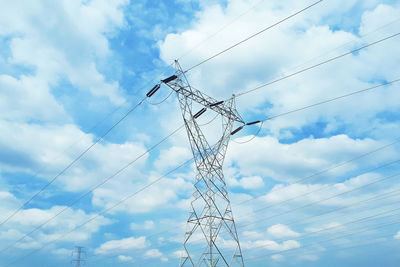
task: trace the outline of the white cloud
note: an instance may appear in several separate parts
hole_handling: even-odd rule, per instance
[[[110,254],[116,252],[134,250],[146,248],[148,246],[148,242],[146,241],[146,237],[142,236],[137,238],[133,237],[126,238],[118,240],[114,240],[108,241],[104,243],[94,251],[97,254]]]
[[[302,14],[291,19],[193,70],[189,74],[189,78],[193,85],[217,97],[228,98],[234,90],[241,92],[300,69],[295,66],[306,67],[359,46],[365,41],[370,42],[394,33],[398,24],[372,33],[363,40],[355,32],[360,28],[361,33],[371,32],[385,24],[398,18],[400,13],[398,5],[378,5],[380,1],[368,1],[368,3],[352,2],[342,0],[334,4],[323,3]],[[398,63],[400,52],[394,56],[388,55],[386,51],[396,51],[400,49],[395,40],[391,40],[353,55],[300,75],[239,98],[237,102],[240,111],[249,110],[257,113],[261,117],[270,116],[353,91],[371,86],[378,80],[390,80],[395,78],[399,71]],[[355,132],[367,133],[380,137],[390,135],[383,128],[391,123],[376,119],[377,113],[387,110],[395,111],[398,104],[394,99],[398,99],[399,93],[398,86],[389,86],[332,104],[315,108],[268,122],[268,130],[276,136],[295,130],[307,125],[318,122],[326,123],[324,131],[329,134],[345,126]],[[181,65],[187,68],[220,51],[259,30],[304,7],[304,2],[298,1],[270,1],[260,3],[251,12],[211,39],[197,48],[181,60]],[[167,63],[180,56],[183,51],[188,50],[215,30],[215,25],[223,25],[236,18],[250,2],[241,0],[227,1],[227,6],[210,5],[199,11],[190,28],[183,32],[170,34],[159,44],[162,58]],[[355,9],[366,10],[359,22],[359,16],[350,16]],[[343,27],[340,16],[348,16],[347,27]],[[333,53],[325,54],[332,49],[336,49]],[[339,76],[341,82],[339,87],[337,81]],[[316,59],[312,59],[319,55],[325,55]],[[353,105],[355,100],[359,105]]]
[[[260,198],[263,200],[270,203],[279,203],[288,200],[292,203],[296,202],[303,203],[320,202],[319,205],[328,205],[326,206],[338,205],[343,206],[356,200],[364,193],[360,192],[355,192],[355,193],[346,195],[344,193],[363,186],[377,180],[382,179],[382,175],[377,173],[367,173],[351,178],[339,183],[327,184],[321,184],[317,183],[313,184],[292,184],[285,186],[281,185],[277,185],[269,192]],[[337,197],[332,197],[339,194],[344,194]]]
[[[187,255],[186,251],[184,250],[178,250],[173,252],[173,257],[177,258],[181,258],[185,255]]]
[[[260,188],[264,186],[264,183],[261,177],[257,176],[251,176],[249,177],[245,177],[241,178],[238,182],[233,184],[234,185],[240,186],[244,188],[245,189],[256,189]]]
[[[279,262],[284,260],[284,256],[283,256],[280,254],[274,254],[276,255],[272,255],[271,258],[272,260],[277,261]]]
[[[96,214],[91,213],[87,213],[79,209],[75,210],[69,207],[61,206],[53,206],[48,209],[42,209],[34,208],[24,209],[19,212],[3,225],[3,229],[0,231],[1,243],[8,245],[28,233],[30,234],[21,241],[16,244],[16,247],[23,249],[37,248],[41,246],[45,243],[57,240],[57,242],[82,242],[88,240],[92,234],[98,232],[102,226],[111,224],[111,220],[101,216],[96,217],[96,219],[91,220]],[[2,214],[9,215],[15,210],[14,204],[8,207],[2,206]],[[64,251],[53,250],[54,253],[59,254]],[[91,221],[83,226],[78,228],[77,227],[89,221]],[[42,227],[42,224],[51,219],[51,220]],[[38,227],[41,227],[36,231],[30,232]],[[13,200],[18,203],[20,200]],[[69,235],[62,236],[67,233]],[[2,220],[6,218],[5,216]]]
[[[277,138],[268,136],[255,138],[252,142],[246,144],[245,146],[232,143],[226,157],[226,165],[238,170],[243,175],[249,176],[260,175],[265,179],[269,178],[280,181],[290,182],[300,179],[334,165],[373,150],[385,143],[381,143],[370,139],[353,139],[345,135],[339,135],[326,138],[321,138],[315,139],[311,137],[291,144],[286,144],[279,142]],[[324,176],[336,178],[360,166],[375,164],[376,165],[398,154],[394,147],[389,147],[383,151],[374,155],[374,157],[366,157],[358,161],[351,162],[348,164],[324,173]]]
[[[280,244],[277,242],[270,240],[258,240],[250,243],[244,244],[247,248],[251,249],[252,248],[260,248],[273,251],[283,251],[296,248],[298,248],[302,245],[297,241],[293,240],[287,240],[283,242]]]
[[[80,1],[75,1],[61,1],[54,3],[47,1],[38,2],[33,5],[28,5],[22,1],[15,1],[4,6],[0,22],[0,34],[7,35],[16,35],[12,38],[10,46],[12,55],[9,60],[11,64],[19,64],[36,68],[36,74],[33,79],[41,85],[33,89],[29,87],[30,94],[35,91],[45,95],[49,93],[49,86],[55,84],[64,76],[74,85],[81,89],[90,91],[93,95],[106,97],[116,104],[124,101],[120,94],[118,84],[114,82],[107,82],[104,76],[97,71],[94,60],[106,57],[110,52],[106,35],[123,26],[124,21],[121,6],[127,4],[126,0],[116,1],[111,3],[101,0],[92,1],[85,4]],[[45,104],[52,106],[54,101]],[[45,19],[43,14],[48,14]],[[41,94],[37,94],[39,100]],[[85,24],[79,23],[84,20]]]
[[[267,230],[268,234],[269,234],[274,237],[279,238],[283,238],[298,237],[300,234],[294,231],[287,226],[282,224],[275,224],[277,225],[270,226]]]
[[[162,257],[163,254],[157,249],[150,249],[149,251],[148,249],[144,255],[145,257],[150,258],[158,258]]]
[[[394,237],[394,239],[400,239],[400,230]]]
[[[168,149],[164,150],[161,151],[159,156],[157,160],[155,161],[154,166],[159,169],[163,170],[169,167],[173,167],[178,165],[192,157],[191,151],[186,147],[181,147],[173,146]]]
[[[0,146],[8,156],[8,160],[4,160],[0,163],[3,169],[11,172],[20,171],[24,171],[30,173],[36,173],[38,169],[42,171],[37,175],[43,179],[50,180],[71,162],[88,147],[92,145],[95,139],[91,134],[87,134],[81,131],[77,126],[72,124],[56,125],[46,125],[24,124],[2,121],[0,119],[0,129],[1,135],[8,138],[1,138]],[[140,155],[146,150],[143,144],[130,142],[122,144],[115,144],[106,142],[99,143],[68,171],[57,180],[64,185],[66,190],[71,191],[78,191],[93,187],[97,182],[102,181],[114,171],[120,168]],[[123,173],[126,175],[134,175],[143,166],[147,158],[147,154],[135,163],[135,168]],[[80,137],[77,142],[76,137]],[[85,179],[81,179],[84,175]]]
[[[258,239],[262,238],[263,234],[259,232],[253,231],[243,231],[241,235],[242,236],[246,238],[253,239]]]
[[[308,232],[318,232],[327,230],[331,229],[335,231],[337,230],[341,230],[343,226],[342,225],[341,223],[335,222],[331,222],[329,223],[315,227],[307,227],[305,230]],[[324,232],[323,234],[325,234]]]
[[[66,256],[70,256],[72,252],[72,250],[63,248],[58,248],[60,249],[56,249],[52,251],[53,254],[58,255],[65,257]]]
[[[139,224],[133,223],[130,224],[130,228],[133,230],[149,230],[153,229],[155,225],[153,221],[151,220],[146,220],[143,224]]]
[[[171,205],[175,207],[174,203],[179,202],[178,193],[190,194],[193,185],[180,178],[172,179],[168,179],[164,179],[150,187],[145,191],[141,192],[135,196],[124,202],[113,210],[112,212],[123,211],[136,214],[137,213],[146,213]],[[152,179],[159,178],[162,174],[154,174],[154,176],[150,176],[148,180],[142,181],[139,183],[132,183],[131,179],[123,183],[114,183],[106,188],[95,189],[92,201],[94,205],[106,208],[112,206],[120,200],[122,196],[129,196],[138,189],[149,183]]]
[[[134,257],[122,255],[119,255],[118,258],[121,262],[132,262],[134,261],[133,258]]]

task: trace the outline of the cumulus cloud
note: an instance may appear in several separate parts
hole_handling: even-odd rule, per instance
[[[300,234],[294,231],[287,226],[282,224],[275,224],[277,225],[270,226],[267,230],[268,234],[269,234],[274,237],[279,238],[285,238],[298,237]]]
[[[396,239],[400,239],[400,231],[393,237]]]
[[[300,179],[329,167],[333,165],[371,151],[381,146],[380,142],[375,141],[371,139],[353,139],[346,135],[338,135],[327,138],[308,138],[289,144],[282,143],[276,138],[268,136],[256,138],[245,146],[232,143],[227,155],[226,163],[227,165],[239,170],[242,175],[262,175],[264,179],[269,178],[279,181],[289,182]],[[374,158],[370,157],[366,157],[363,161],[356,161],[324,173],[324,176],[337,177],[349,171],[359,167],[359,164],[377,164],[377,161],[381,162],[398,154],[394,147],[388,148],[382,153],[376,154]]]
[[[245,189],[256,189],[260,188],[264,186],[264,183],[261,177],[259,176],[252,176],[248,177],[244,177],[242,178],[238,181],[231,179],[233,180],[229,180],[231,186],[239,186]]]
[[[53,206],[47,209],[31,208],[23,209],[3,225],[3,229],[0,231],[1,241],[8,245],[28,233],[31,233],[22,240],[16,244],[16,247],[23,249],[37,248],[41,246],[45,243],[57,240],[57,242],[82,242],[88,240],[92,234],[98,232],[102,226],[111,224],[111,221],[103,216],[99,216],[92,220],[91,219],[96,215],[79,209],[74,209],[63,206]],[[12,214],[15,210],[13,205],[7,208],[3,206],[2,210],[6,216]],[[62,250],[58,251],[54,249],[54,253],[59,254],[63,252]],[[78,228],[77,227],[90,220],[90,222]],[[48,224],[41,225],[48,220]],[[37,228],[39,230],[32,231]],[[3,217],[2,220],[8,217]]]
[[[400,13],[400,7],[380,4],[376,1],[371,1],[367,4],[362,4],[358,1],[349,2],[342,0],[334,4],[323,3],[306,12],[251,40],[189,72],[189,80],[196,86],[218,97],[227,98],[233,91],[240,92],[291,73],[302,67],[306,67],[359,46],[363,43],[376,40],[394,33],[396,25],[382,29],[378,34],[375,30],[388,23],[396,20]],[[398,72],[397,57],[388,56],[386,50],[395,51],[399,49],[394,39],[379,46],[374,47],[280,83],[239,98],[237,102],[241,111],[248,110],[255,111],[262,117],[278,114],[335,96],[376,84],[378,80],[390,80],[395,78]],[[331,133],[346,126],[356,132],[370,131],[372,121],[374,134],[381,136],[385,133],[383,127],[389,123],[376,119],[379,112],[397,109],[397,104],[393,99],[399,96],[398,85],[357,96],[359,105],[353,106],[353,100],[340,101],[340,110],[337,105],[329,105],[295,114],[268,123],[268,130],[279,137],[313,123],[327,124],[322,130]],[[183,67],[189,67],[259,30],[304,7],[304,2],[290,1],[282,5],[280,1],[261,2],[246,15],[246,19],[238,20],[216,36],[197,48],[181,60]],[[241,0],[227,1],[226,8],[219,5],[210,5],[199,12],[191,28],[180,33],[171,33],[159,44],[162,59],[166,62],[178,57],[182,50],[188,50],[215,30],[215,25],[224,25],[243,12],[243,7],[249,7],[249,2]],[[361,6],[366,10],[360,22],[357,16],[349,16],[356,6]],[[339,26],[344,21],[339,21],[340,14],[349,18],[349,28]],[[364,34],[368,32],[371,36],[362,38],[354,32],[359,31]],[[336,78],[340,77],[341,82],[339,87]],[[331,13],[335,9],[339,13]],[[380,20],[384,13],[385,19]],[[337,10],[338,5],[343,9]]]
[[[150,249],[149,251],[148,249],[144,255],[145,257],[150,258],[158,258],[162,257],[163,254],[157,249]]]
[[[126,238],[118,240],[114,240],[108,241],[102,244],[100,247],[96,248],[95,253],[104,255],[109,254],[116,252],[127,251],[141,249],[145,248],[149,245],[146,239],[147,238],[143,236],[138,238],[132,237]]]
[[[272,260],[277,261],[279,262],[284,260],[284,256],[280,254],[274,254],[276,255],[272,255],[271,258]]]
[[[337,222],[332,222],[316,227],[309,227],[305,229],[308,232],[318,232],[332,229],[333,230],[341,230],[342,226],[342,224]]]
[[[296,248],[298,248],[302,245],[297,241],[293,240],[287,240],[282,242],[281,244],[277,242],[270,240],[259,240],[252,242],[245,245],[247,248],[260,248],[272,251],[283,251]]]
[[[185,160],[190,159],[192,156],[191,151],[186,147],[181,147],[173,146],[169,148],[169,149],[161,151],[158,159],[154,162],[155,167],[164,170],[165,168],[177,166],[178,165]]]
[[[155,225],[153,221],[151,220],[146,220],[143,224],[139,224],[133,223],[130,224],[130,228],[133,230],[139,230],[143,229],[144,230],[148,230],[153,229]]]
[[[133,258],[134,257],[122,255],[119,255],[118,258],[121,262],[132,262],[134,261]]]

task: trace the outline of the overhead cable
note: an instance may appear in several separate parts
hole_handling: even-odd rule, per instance
[[[10,215],[4,220],[0,223],[0,226],[6,223],[20,211],[28,204],[40,194],[48,187],[52,184],[71,167],[78,161],[92,148],[96,145],[102,140],[118,125],[131,113],[143,103],[146,98],[144,98],[140,101],[132,108],[121,118],[115,123],[102,135],[98,138],[89,146],[74,159],[64,168],[37,192],[30,198],[25,202]]]
[[[90,194],[95,190],[103,185],[118,175],[129,167],[140,159],[142,158],[153,150],[162,143],[175,134],[185,126],[181,124],[181,126],[162,139],[158,142],[142,153],[133,160],[131,161],[116,172],[104,180],[100,183],[96,185],[88,191],[73,201],[53,216],[32,230],[10,245],[1,250],[0,253],[2,253],[24,239],[30,235],[43,227],[74,205]]]
[[[184,71],[184,73],[186,73],[199,66],[207,62],[212,59],[213,59],[222,54],[232,49],[249,40],[272,28],[282,23],[299,14],[322,2],[325,0],[320,0],[312,4],[281,20],[271,25],[252,35],[229,47],[200,62]]]
[[[252,89],[237,93],[235,97],[239,97],[249,93],[253,92],[262,88],[292,77],[307,71],[328,63],[341,58],[355,53],[366,48],[370,47],[385,41],[396,37],[400,35],[400,31],[398,33],[391,35],[376,41],[363,46],[345,53],[334,57],[311,66],[295,72],[280,78],[267,83],[263,84]]]
[[[88,220],[83,223],[78,225],[68,232],[48,242],[41,247],[5,265],[5,267],[11,266],[20,261],[38,252],[52,244],[64,238],[73,232],[79,229],[98,218],[103,215],[114,209],[123,203],[137,195],[155,184],[159,182],[166,177],[180,168],[184,166],[193,161],[193,157],[173,169],[169,171],[155,180],[142,187],[133,193],[127,196],[110,207],[105,209],[101,212],[92,217]]]

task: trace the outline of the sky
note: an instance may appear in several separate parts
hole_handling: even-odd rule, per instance
[[[86,266],[179,266],[194,180],[196,173],[186,132],[183,123],[177,95],[163,84],[158,92],[135,107],[150,89],[162,79],[175,74],[174,59],[185,70],[315,2],[307,0],[177,0],[173,1],[123,0],[71,0],[9,1],[1,0],[0,21],[0,266],[70,266],[75,246],[84,246]],[[246,127],[230,139],[223,170],[246,266],[400,266],[400,261],[400,172],[400,84],[394,81],[400,78],[400,35],[357,51],[352,51],[398,33],[400,28],[400,0],[325,0],[320,3],[187,72],[187,79],[191,85],[218,100],[225,100],[236,94],[236,107],[245,122],[274,118],[261,124]],[[210,143],[218,139],[222,122],[209,110],[198,119]],[[375,86],[376,88],[302,110],[297,109]],[[347,55],[303,72],[293,74],[345,53]],[[228,239],[223,246],[231,246]]]

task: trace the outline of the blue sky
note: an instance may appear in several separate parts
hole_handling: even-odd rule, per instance
[[[161,79],[173,74],[175,70],[170,65],[175,58],[186,69],[256,32],[309,5],[314,1],[203,0],[149,1],[64,0],[58,1],[2,1],[0,17],[0,224],[100,137],[129,110]],[[399,177],[400,89],[398,82],[390,85],[277,118],[263,124],[258,136],[248,142],[258,131],[257,126],[247,127],[231,139],[224,165],[224,171],[246,266],[398,266],[400,261]],[[86,266],[178,266],[195,174],[194,166],[190,163],[171,173],[150,187],[112,209],[104,211],[191,158],[191,152],[185,131],[181,129],[146,155],[138,157],[183,124],[177,98],[163,85],[160,90],[136,109],[32,201],[0,227],[0,266],[69,266],[75,245],[86,247]],[[191,84],[217,99],[225,99],[367,44],[397,33],[400,25],[400,1],[325,0],[312,8],[190,71],[187,76]],[[246,121],[262,119],[400,78],[400,37],[395,37],[324,65],[236,98],[237,109]],[[217,138],[220,120],[216,120],[203,129],[211,140]],[[214,119],[210,111],[199,119],[203,124]],[[130,166],[114,177],[114,173],[133,161]],[[96,188],[80,201],[74,200]],[[97,186],[111,176],[107,183]]]

